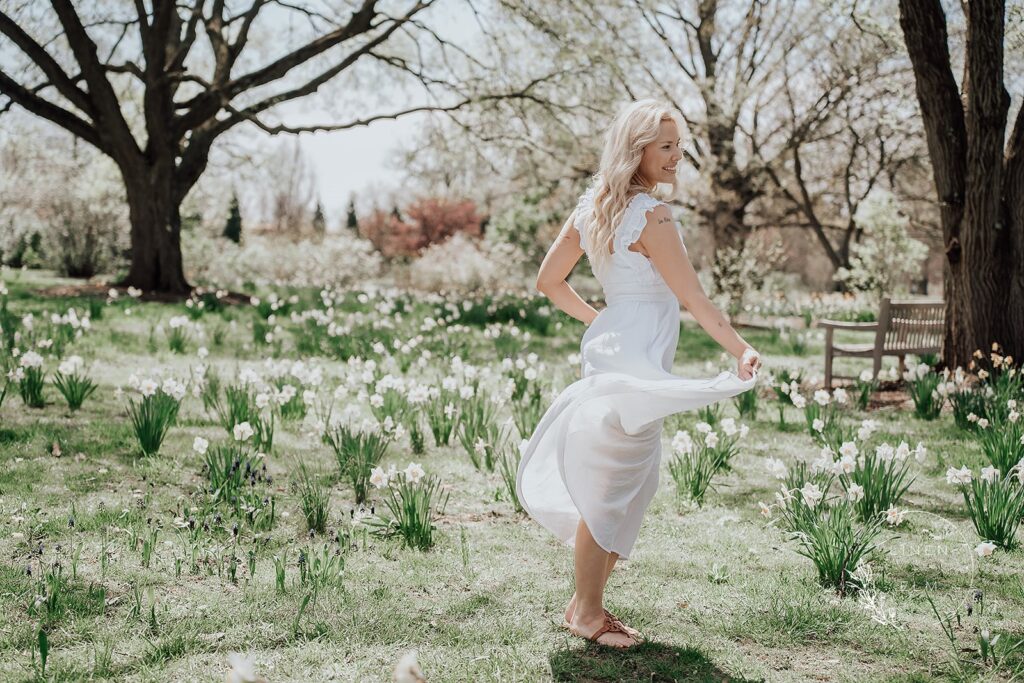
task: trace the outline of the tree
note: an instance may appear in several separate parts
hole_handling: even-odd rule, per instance
[[[780,200],[781,210],[762,210],[774,226],[806,228],[817,239],[834,270],[851,267],[851,251],[865,233],[856,216],[861,205],[875,191],[902,191],[929,172],[921,127],[905,95],[913,78],[899,37],[872,27],[861,27],[860,20],[895,22],[895,10],[880,17],[875,4],[860,9],[862,15],[843,30],[844,39],[830,44],[833,61],[844,65],[856,86],[818,126],[800,127],[798,114],[793,108],[794,88],[800,85],[787,80],[781,85],[791,133],[776,163],[762,163],[773,189],[771,198]],[[760,157],[760,144],[752,138],[753,152]],[[850,12],[858,12],[855,2]]]
[[[350,200],[347,211],[346,223],[346,227],[356,233],[359,233],[359,224],[355,206],[354,197],[350,197]]]
[[[848,220],[857,207],[830,200],[848,190],[854,205],[870,189],[857,182],[845,185],[852,175],[892,172],[907,152],[892,142],[878,155],[877,129],[869,125],[877,112],[863,103],[880,89],[876,79],[885,74],[895,49],[857,30],[849,5],[852,1],[687,0],[671,3],[642,0],[561,0],[545,3],[503,0],[509,18],[499,31],[525,20],[534,30],[525,57],[563,65],[562,103],[587,105],[560,109],[537,107],[502,115],[485,125],[462,112],[454,116],[458,137],[449,130],[426,129],[423,147],[431,154],[409,155],[413,180],[432,179],[434,193],[473,186],[471,196],[493,209],[480,187],[516,188],[519,177],[532,180],[519,194],[564,194],[574,201],[580,184],[598,168],[599,134],[625,100],[653,95],[673,105],[685,118],[693,140],[684,142],[687,161],[698,173],[683,178],[683,204],[711,232],[716,250],[737,249],[757,227],[781,224],[813,231],[835,266],[848,261],[848,243],[857,229]],[[811,182],[805,171],[836,155],[829,142],[849,122],[851,171]],[[804,201],[793,175],[794,155],[804,164],[804,188],[829,202]],[[459,164],[435,151],[459,145]],[[529,134],[519,132],[520,121],[530,121]],[[844,231],[834,246],[833,225]],[[780,184],[793,194],[784,198]],[[908,137],[901,129],[892,136]]]
[[[482,99],[532,97],[533,82],[496,91],[480,73],[491,68],[453,45],[424,23],[423,14],[437,0],[405,0],[404,11],[393,14],[378,7],[378,0],[359,0],[350,8],[336,9],[339,3],[275,2],[264,0],[136,1],[128,10],[120,3],[84,3],[77,9],[70,0],[52,0],[48,9],[35,2],[0,5],[0,34],[7,38],[1,48],[23,63],[0,68],[0,114],[16,105],[67,130],[113,159],[124,179],[131,226],[131,265],[124,284],[182,294],[191,289],[184,275],[180,242],[182,201],[206,169],[214,141],[243,122],[270,134],[341,130],[422,111],[453,111]],[[363,66],[383,68],[425,88],[425,102],[386,112],[349,112],[351,119],[324,124],[287,125],[267,118],[282,105],[314,94],[341,74]],[[273,31],[275,57],[263,57],[270,49],[246,49],[263,24]],[[126,91],[142,102],[140,121],[134,121],[124,102]],[[463,77],[451,73],[456,70],[475,71]],[[295,17],[301,29],[287,28]]]
[[[233,193],[229,208],[229,213],[223,233],[224,237],[238,244],[240,243],[242,228],[242,223],[237,195]]]
[[[265,214],[274,233],[297,239],[308,233],[312,219],[311,210],[316,188],[316,177],[315,170],[305,155],[297,137],[285,142],[268,159],[268,164],[265,172],[267,187],[264,197],[266,203]]]
[[[1024,108],[1019,108],[1010,136],[1006,137],[1010,99],[1004,83],[1005,2],[998,0],[973,0],[964,4],[966,15],[966,52],[962,86],[958,87],[950,59],[946,16],[940,0],[899,0],[900,23],[915,77],[917,97],[923,119],[939,204],[945,254],[944,277],[946,324],[943,358],[948,367],[967,366],[975,349],[987,350],[995,341],[1019,361],[1024,357]]]
[[[314,235],[321,239],[326,234],[326,219],[321,202],[317,200],[311,222]]]

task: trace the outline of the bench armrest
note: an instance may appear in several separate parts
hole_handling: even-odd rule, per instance
[[[852,330],[867,331],[874,331],[878,329],[878,322],[855,322],[837,321],[826,319],[817,320],[816,326],[821,328],[828,329]]]

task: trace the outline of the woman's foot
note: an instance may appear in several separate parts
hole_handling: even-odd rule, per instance
[[[626,649],[637,645],[640,641],[626,632],[624,623],[614,619],[605,611],[599,617],[586,619],[574,614],[573,620],[569,622],[568,628],[573,634],[587,639],[602,645],[619,649]]]
[[[574,615],[576,604],[576,594],[574,593],[565,611],[563,626],[567,627],[572,621]],[[628,634],[635,639],[640,640],[640,631],[625,624],[616,616],[607,610],[604,611],[613,619],[618,620]]]

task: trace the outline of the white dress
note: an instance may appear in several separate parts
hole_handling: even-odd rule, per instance
[[[526,512],[568,546],[574,546],[577,525],[581,515],[599,546],[628,560],[645,512],[658,487],[664,418],[670,414],[697,409],[753,388],[755,379],[743,380],[729,371],[708,379],[685,379],[670,373],[679,336],[679,301],[646,256],[627,248],[637,240],[646,224],[647,213],[661,203],[646,193],[634,195],[615,234],[613,255],[604,274],[598,277],[607,303],[584,333],[581,342],[581,378],[564,389],[546,411],[524,449],[517,474],[516,491]],[[592,211],[593,187],[579,201],[575,226],[581,233],[580,247],[589,253],[583,219]]]

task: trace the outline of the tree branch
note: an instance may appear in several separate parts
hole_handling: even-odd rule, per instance
[[[109,152],[94,127],[71,112],[36,95],[34,91],[26,88],[14,80],[4,72],[0,70],[0,92],[25,109],[58,125],[74,135],[83,139],[105,153]]]
[[[108,79],[104,68],[98,57],[96,44],[88,35],[79,18],[70,0],[50,0],[65,32],[65,36],[80,67],[83,76],[88,86],[90,96],[96,115],[92,118],[101,126],[96,130],[100,136],[104,136],[104,128],[110,128],[119,141],[130,141],[134,152],[140,153],[127,123],[124,118],[118,99]]]
[[[46,51],[42,46],[33,39],[4,12],[0,12],[0,32],[10,38],[13,43],[40,68],[60,94],[66,98],[75,106],[91,117],[94,117],[94,109],[88,95],[76,86],[58,63]]]

